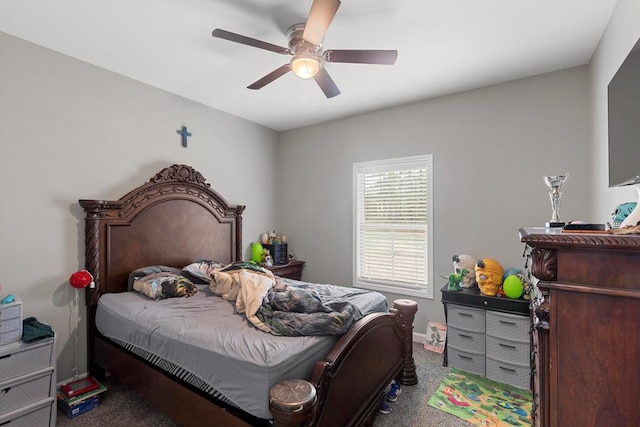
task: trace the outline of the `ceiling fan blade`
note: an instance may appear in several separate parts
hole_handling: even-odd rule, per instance
[[[340,94],[340,91],[335,83],[328,73],[325,68],[321,67],[317,74],[313,77],[327,98],[331,98],[336,96]]]
[[[256,39],[234,33],[224,30],[220,29],[216,29],[212,32],[212,36],[223,39],[238,43],[255,47],[267,50],[286,55],[291,54],[291,51],[287,48],[276,45]]]
[[[341,3],[339,0],[314,0],[310,10],[302,37],[305,42],[317,46],[321,44],[327,30]]]
[[[324,59],[328,62],[375,64],[393,65],[397,58],[397,50],[326,50],[323,54]]]
[[[287,63],[268,74],[263,77],[250,85],[246,88],[255,90],[260,89],[290,71],[290,64]]]

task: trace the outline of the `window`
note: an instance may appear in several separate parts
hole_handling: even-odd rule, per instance
[[[432,279],[432,238],[431,227],[433,211],[432,204],[432,155],[419,156],[371,162],[356,163],[353,168],[354,188],[355,280],[356,286],[388,292],[429,298],[433,298]]]

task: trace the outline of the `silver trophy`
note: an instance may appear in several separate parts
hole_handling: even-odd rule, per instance
[[[544,182],[551,190],[549,193],[552,209],[552,217],[550,221],[546,223],[546,227],[563,227],[565,223],[560,220],[559,214],[559,210],[562,194],[559,190],[565,183],[569,176],[569,172],[563,175],[551,176],[544,176]]]

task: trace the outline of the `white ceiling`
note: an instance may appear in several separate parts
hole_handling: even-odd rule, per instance
[[[325,66],[342,93],[328,100],[313,80],[302,80],[289,73],[258,91],[246,89],[248,85],[287,62],[291,57],[211,37],[212,29],[219,28],[287,47],[285,31],[292,24],[305,21],[313,0],[1,0],[0,5],[0,31],[277,130],[284,130],[378,109],[588,63],[618,0],[344,0],[327,33],[323,47],[327,49],[398,49],[398,60],[394,66],[330,63]]]

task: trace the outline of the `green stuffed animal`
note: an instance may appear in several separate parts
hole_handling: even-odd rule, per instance
[[[453,273],[448,276],[448,291],[461,291],[462,289],[461,284],[464,278],[470,271],[464,267],[459,273]]]

